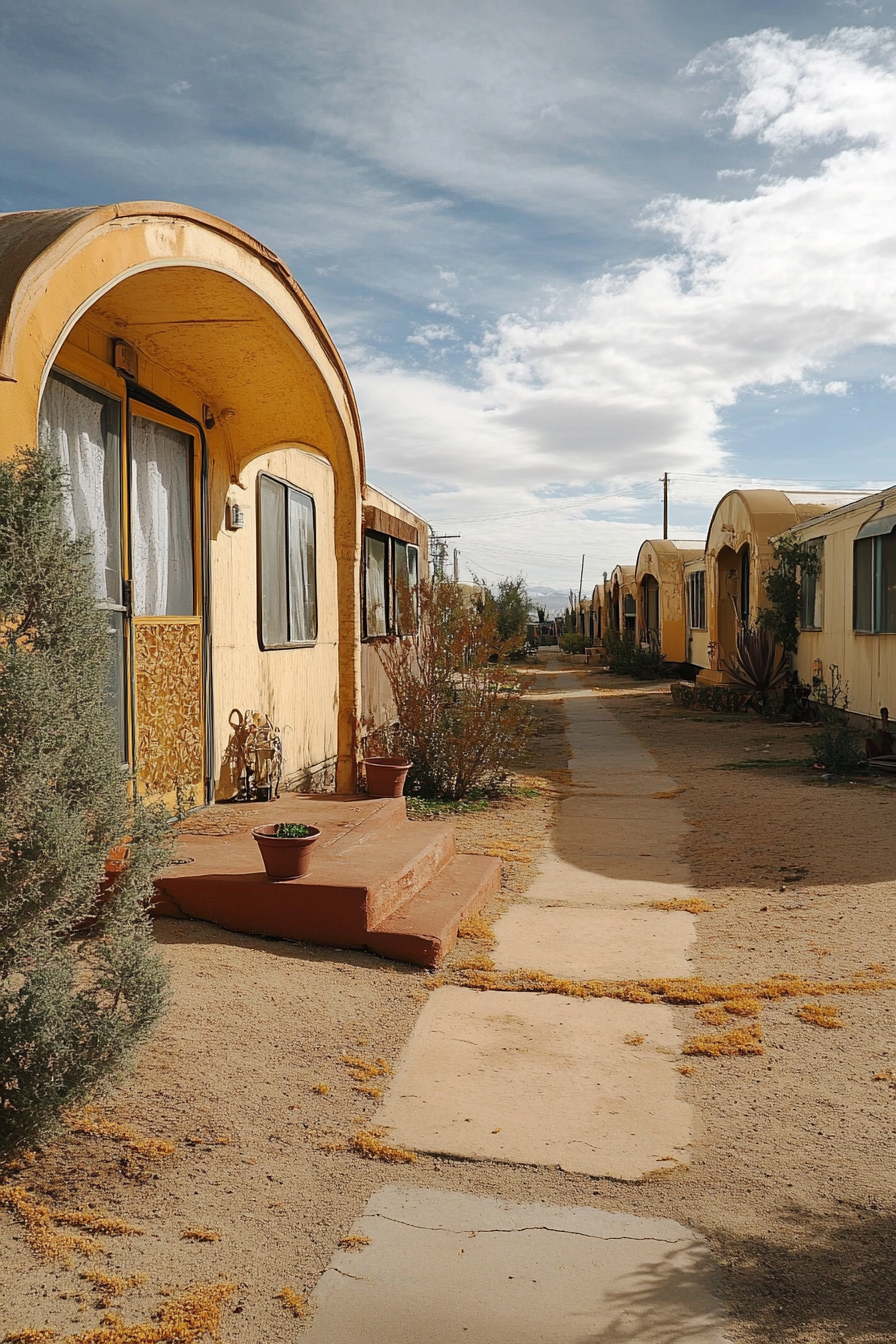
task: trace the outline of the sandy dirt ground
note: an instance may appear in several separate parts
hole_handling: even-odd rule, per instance
[[[168,1291],[223,1275],[236,1286],[223,1306],[221,1335],[226,1344],[271,1344],[296,1338],[302,1324],[276,1295],[285,1287],[309,1295],[332,1252],[374,1190],[388,1181],[678,1219],[706,1233],[721,1266],[720,1287],[738,1344],[824,1344],[841,1339],[877,1344],[896,1339],[896,1217],[896,1085],[874,1076],[896,1070],[896,991],[812,999],[836,1007],[844,1026],[829,1030],[802,1022],[790,1000],[763,1007],[764,1054],[745,1058],[689,1059],[680,1087],[695,1108],[697,1126],[691,1167],[636,1184],[594,1179],[549,1169],[428,1158],[397,1165],[364,1157],[345,1143],[375,1124],[377,1096],[437,976],[361,954],[255,939],[192,922],[158,921],[157,934],[172,968],[172,1007],[129,1082],[103,1101],[97,1114],[121,1130],[118,1138],[74,1133],[4,1179],[26,1186],[31,1202],[112,1214],[142,1234],[100,1236],[101,1256],[40,1263],[13,1211],[0,1209],[0,1337],[31,1329],[74,1335],[102,1322],[101,1292],[81,1275],[92,1266],[111,1276],[145,1275],[145,1282],[107,1298],[126,1321],[148,1320]],[[896,790],[868,783],[825,785],[805,769],[736,763],[805,756],[807,729],[675,709],[664,686],[634,685],[597,671],[580,674],[682,787],[680,799],[693,830],[682,852],[711,911],[699,916],[696,972],[711,980],[742,981],[785,972],[834,981],[869,966],[896,968]],[[525,793],[457,818],[460,848],[500,853],[506,862],[503,891],[487,913],[493,916],[527,885],[566,774],[562,705],[538,701],[539,730],[520,776]],[[128,1133],[171,1141],[170,1156],[146,1156],[129,1146]],[[684,1036],[706,1030],[691,1007],[675,1009]],[[454,961],[478,950],[475,942],[460,940]]]

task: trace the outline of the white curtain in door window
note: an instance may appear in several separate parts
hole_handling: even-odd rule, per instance
[[[192,521],[192,440],[187,434],[135,415],[132,419],[130,441],[132,466],[131,533],[133,576],[133,608],[135,616],[184,616],[194,614],[194,575]]]
[[[289,489],[289,638],[292,643],[313,641],[316,635],[316,595],[314,517],[313,503],[309,495]]]
[[[107,582],[107,564],[109,544],[105,505],[105,446],[102,428],[102,403],[96,398],[81,394],[67,383],[51,376],[47,383],[40,407],[40,442],[55,454],[65,471],[62,507],[64,524],[74,537],[93,537],[94,591],[98,599],[119,600],[114,584]]]

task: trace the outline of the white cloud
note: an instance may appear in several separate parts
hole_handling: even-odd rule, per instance
[[[457,331],[450,325],[424,324],[416,327],[414,333],[407,337],[407,342],[427,347],[437,342],[444,342],[457,337]]]
[[[481,496],[498,488],[517,501],[552,484],[580,491],[605,478],[652,479],[661,471],[709,471],[723,462],[719,415],[744,389],[797,383],[833,396],[847,395],[848,383],[813,379],[836,356],[862,345],[896,343],[896,35],[889,31],[839,29],[824,38],[802,41],[771,30],[723,43],[691,66],[737,86],[724,107],[736,139],[751,137],[774,148],[777,175],[762,179],[750,196],[735,201],[673,196],[655,200],[643,218],[669,240],[668,253],[602,275],[568,294],[553,294],[540,312],[501,317],[475,354],[476,386],[466,389],[396,368],[364,371],[358,381],[372,463],[419,478],[422,445],[428,445],[426,475],[437,488],[474,480]],[[827,157],[801,174],[783,172],[785,154],[821,147]],[[469,486],[457,496],[432,496],[442,520],[464,516]]]

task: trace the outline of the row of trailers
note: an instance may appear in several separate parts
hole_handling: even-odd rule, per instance
[[[635,565],[617,565],[578,607],[576,626],[589,646],[600,648],[607,631],[630,631],[641,644],[657,649],[670,664],[688,665],[698,684],[723,684],[731,678],[726,668],[736,653],[738,631],[754,626],[759,612],[767,604],[764,579],[775,563],[774,541],[787,534],[818,552],[821,572],[801,583],[799,648],[793,664],[803,682],[829,676],[832,665],[849,687],[850,709],[871,719],[896,698],[896,486],[874,494],[758,489],[733,490],[724,496],[714,510],[705,543],[667,539],[643,541]]]

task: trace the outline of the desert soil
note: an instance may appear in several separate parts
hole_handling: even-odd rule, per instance
[[[111,1275],[146,1278],[114,1300],[125,1321],[148,1320],[170,1290],[223,1276],[237,1286],[224,1305],[220,1332],[226,1344],[270,1344],[295,1338],[302,1325],[277,1296],[284,1287],[306,1296],[374,1189],[396,1181],[505,1198],[674,1218],[706,1233],[721,1267],[720,1287],[738,1344],[823,1344],[842,1339],[877,1344],[896,1339],[896,1136],[894,1019],[896,991],[812,998],[836,1008],[844,1026],[830,1030],[802,1022],[788,999],[762,1009],[763,1055],[682,1061],[681,1092],[695,1107],[696,1131],[690,1168],[632,1184],[547,1169],[430,1158],[396,1166],[344,1147],[357,1131],[375,1126],[377,1097],[437,976],[370,956],[240,936],[198,922],[161,921],[156,932],[172,970],[172,1006],[129,1081],[101,1102],[98,1114],[122,1132],[171,1140],[171,1155],[147,1158],[119,1138],[73,1133],[5,1176],[51,1207],[103,1209],[143,1233],[103,1237],[100,1259],[40,1262],[11,1210],[0,1209],[0,1333],[32,1341],[94,1329],[105,1315],[97,1288],[80,1276],[92,1265]],[[873,782],[825,784],[806,767],[748,764],[804,757],[808,729],[754,718],[678,711],[664,686],[636,684],[584,669],[580,676],[677,782],[692,831],[682,853],[710,910],[699,917],[694,972],[714,981],[753,981],[782,972],[833,981],[870,967],[892,974],[896,965],[896,790]],[[514,797],[457,817],[460,848],[499,853],[505,860],[504,886],[487,914],[492,917],[526,887],[544,840],[567,761],[561,702],[537,702],[538,727]],[[678,1008],[678,1024],[685,1038],[706,1030],[693,1008]],[[486,950],[461,939],[453,960]],[[214,1239],[184,1238],[190,1228]]]

